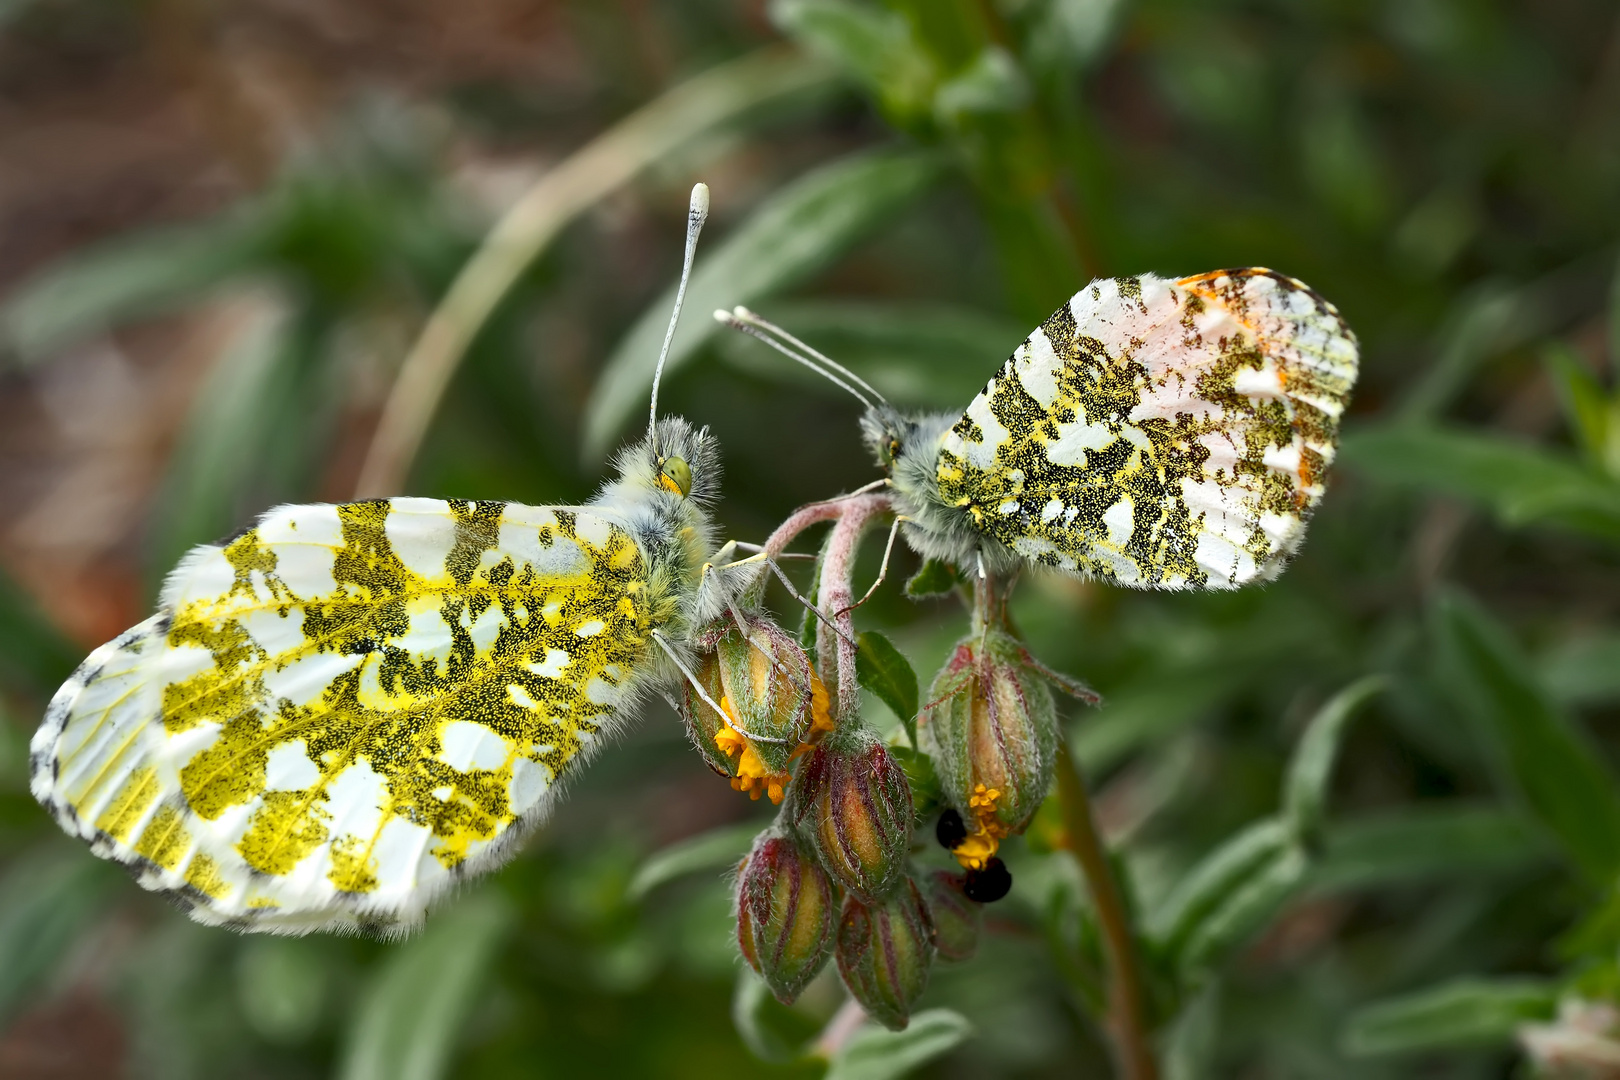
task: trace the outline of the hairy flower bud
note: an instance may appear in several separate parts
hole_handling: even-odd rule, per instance
[[[1056,754],[1057,720],[1050,691],[1044,679],[1029,669],[1022,646],[1005,632],[993,627],[960,643],[930,689],[929,700],[919,719],[919,734],[924,748],[933,758],[944,800],[959,811],[970,835],[953,850],[964,867],[979,868],[994,854],[1002,838],[1023,829],[1043,801],[1052,783]]]
[[[773,829],[761,833],[739,870],[736,893],[739,945],[745,959],[783,1003],[791,1003],[821,969],[832,951],[836,931],[837,897],[833,884],[814,857],[792,838]]]
[[[763,794],[780,804],[789,780],[788,763],[821,733],[832,730],[827,692],[809,659],[793,638],[767,619],[745,616],[746,634],[734,621],[718,626],[699,639],[708,649],[700,654],[694,674],[709,702],[689,683],[684,686],[681,712],[693,744],[713,770],[731,779],[732,786],[758,799]]]
[[[859,897],[872,902],[884,896],[903,874],[912,831],[913,805],[905,774],[880,742],[870,732],[855,730],[837,735],[820,745],[800,767],[791,814],[796,825],[811,839],[824,867],[834,878]]]
[[[681,713],[689,738],[704,760],[713,771],[728,778],[737,777],[737,754],[726,749],[732,742],[721,733],[730,730],[729,719],[704,702],[691,683],[684,683]],[[718,655],[713,650],[700,654],[693,671],[708,697],[719,704],[724,694],[720,678]]]
[[[784,774],[797,748],[808,739],[819,721],[829,729],[827,693],[798,640],[767,618],[746,615],[741,617],[741,625],[732,625],[717,643],[719,675],[732,725],[744,737],[770,773]]]
[[[935,951],[933,923],[927,905],[915,884],[908,877],[884,901],[868,904],[851,895],[845,902],[839,926],[836,953],[839,971],[852,996],[874,1018],[893,1031],[906,1028],[912,1007],[925,989]]]
[[[967,880],[963,875],[940,870],[929,875],[925,882],[926,897],[934,928],[934,941],[939,955],[946,960],[959,961],[970,959],[975,954],[982,925],[982,905],[969,898],[963,890]]]

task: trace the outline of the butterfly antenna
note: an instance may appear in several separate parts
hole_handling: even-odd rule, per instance
[[[884,404],[888,404],[886,398],[857,374],[784,329],[766,320],[745,307],[737,306],[733,313],[738,319],[755,326],[780,338],[809,356],[853,381]]]
[[[838,376],[819,365],[808,357],[780,341],[763,328],[733,312],[717,310],[713,313],[716,321],[754,337],[791,359],[801,364],[850,393],[868,408],[872,408],[872,401],[858,389]]]
[[[649,443],[657,456],[656,428],[658,393],[661,378],[681,311],[694,260],[697,241],[708,214],[710,203],[709,189],[704,183],[696,183],[692,189],[689,207],[683,266],[674,306],[655,370],[651,396],[649,422]]]

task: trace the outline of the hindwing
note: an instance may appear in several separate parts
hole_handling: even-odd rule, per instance
[[[33,791],[66,828],[135,871],[143,886],[175,895],[202,921],[295,933],[347,926],[407,926],[419,920],[429,900],[456,878],[500,862],[523,827],[540,817],[557,782],[601,741],[627,706],[651,659],[647,559],[625,528],[591,510],[401,498],[350,504],[281,507],[229,543],[195,549],[168,579],[158,614],[94,652],[53,700],[32,748]]]
[[[1303,284],[1267,269],[1226,270],[1170,282],[1153,276],[1099,280],[1078,293],[1031,334],[946,434],[935,466],[940,499],[977,531],[1031,561],[1126,585],[1155,588],[1230,587],[1274,577],[1302,540],[1307,519],[1322,496],[1325,473],[1335,454],[1339,423],[1357,372],[1357,342],[1336,309]]]

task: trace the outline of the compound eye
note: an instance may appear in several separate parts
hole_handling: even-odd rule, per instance
[[[893,463],[898,457],[901,450],[901,445],[898,439],[891,438],[887,445],[887,451],[889,463]]]
[[[684,497],[690,494],[692,479],[691,469],[686,461],[679,457],[669,457],[662,460],[659,467],[659,483],[666,490]]]

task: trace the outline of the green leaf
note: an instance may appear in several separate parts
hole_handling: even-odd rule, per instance
[[[223,349],[197,396],[171,459],[160,491],[150,551],[150,564],[164,574],[195,544],[211,542],[250,522],[252,512],[263,507],[265,464],[290,426],[300,421],[293,357],[289,355],[284,314],[274,310],[249,313],[236,339]]]
[[[973,1032],[972,1024],[962,1015],[951,1009],[929,1009],[915,1014],[904,1031],[894,1032],[872,1025],[863,1026],[832,1058],[824,1080],[894,1080],[947,1053],[967,1039]]]
[[[6,686],[20,688],[39,695],[48,695],[69,676],[83,657],[83,651],[71,642],[49,621],[33,599],[0,569],[0,677]]]
[[[1104,707],[1073,728],[1070,745],[1078,763],[1088,772],[1106,771],[1141,747],[1157,742],[1220,710],[1230,697],[1248,683],[1248,671],[1236,664],[1220,668],[1157,670],[1151,678],[1133,682],[1111,692]]]
[[[15,360],[25,365],[35,363],[80,339],[136,318],[154,315],[197,298],[223,281],[248,269],[264,252],[268,225],[263,215],[237,213],[193,225],[174,227],[116,239],[72,254],[24,282],[0,308],[0,341]]]
[[[911,579],[907,581],[904,590],[906,596],[916,599],[949,594],[964,580],[956,568],[946,561],[938,559],[928,559]]]
[[[1274,858],[1292,843],[1292,830],[1289,822],[1280,818],[1267,818],[1245,828],[1202,859],[1173,886],[1149,916],[1148,925],[1153,936],[1171,950],[1179,949],[1201,923],[1226,901],[1256,870]]]
[[[1398,410],[1405,421],[1438,416],[1462,391],[1486,361],[1543,339],[1562,323],[1591,310],[1600,301],[1602,281],[1613,268],[1606,253],[1601,257],[1585,256],[1526,283],[1487,280],[1457,302],[1437,341],[1434,361],[1427,365]]]
[[[1490,749],[1502,779],[1520,794],[1529,810],[1558,837],[1570,857],[1593,882],[1608,883],[1620,872],[1620,795],[1599,751],[1573,721],[1550,700],[1507,633],[1478,605],[1458,593],[1443,595],[1434,608],[1435,627],[1447,667],[1446,683]]]
[[[1164,1080],[1207,1080],[1212,1076],[1219,1036],[1221,982],[1213,978],[1205,982],[1172,1020],[1164,1037]]]
[[[904,128],[927,116],[939,76],[934,61],[915,38],[908,20],[899,14],[848,0],[774,0],[769,9],[770,17],[779,28],[811,52],[837,63],[875,96],[890,119]]]
[[[1309,723],[1295,751],[1285,783],[1283,795],[1284,814],[1290,821],[1297,837],[1308,838],[1316,836],[1322,828],[1325,801],[1333,767],[1349,719],[1361,705],[1384,688],[1385,680],[1378,676],[1370,676],[1351,684],[1324,705]]]
[[[1609,632],[1571,639],[1541,657],[1537,665],[1540,680],[1554,700],[1565,706],[1611,704],[1620,700],[1620,633]]]
[[[1104,54],[1114,35],[1125,0],[1048,0],[1026,34],[1022,52],[1029,67],[1039,74],[1057,77],[1074,71],[1087,69]]]
[[[919,704],[918,679],[908,660],[884,635],[874,631],[864,631],[858,635],[857,678],[861,686],[871,692],[887,705],[904,726],[911,745],[916,746],[916,720]]]
[[[1389,813],[1331,824],[1327,829],[1322,851],[1312,868],[1309,887],[1316,892],[1340,892],[1428,882],[1443,882],[1518,871],[1537,864],[1555,853],[1543,832],[1518,813],[1498,806],[1443,803],[1438,805],[1419,804]]]
[[[1212,911],[1193,928],[1178,958],[1183,971],[1217,967],[1234,951],[1258,934],[1301,889],[1309,869],[1309,860],[1303,848],[1290,844],[1259,863]]]
[[[1366,1006],[1350,1017],[1342,1042],[1347,1053],[1361,1057],[1510,1044],[1520,1024],[1552,1018],[1556,1003],[1556,988],[1547,982],[1531,979],[1463,979]]]
[[[793,1017],[788,1008],[776,1000],[762,979],[748,967],[742,966],[739,971],[732,1002],[732,1020],[740,1039],[754,1056],[765,1062],[781,1064],[796,1060],[803,1055],[803,1042],[794,1030]]]
[[[1592,373],[1566,345],[1558,343],[1549,346],[1543,351],[1542,360],[1557,393],[1571,431],[1592,462],[1600,467],[1605,465],[1611,441],[1620,436],[1620,432],[1611,432],[1611,426],[1617,417],[1615,404]]]
[[[1620,482],[1555,453],[1535,446],[1483,434],[1431,427],[1381,426],[1347,432],[1340,456],[1347,467],[1386,483],[1463,497],[1487,506],[1507,525],[1545,524],[1613,540],[1620,539]]]
[[[762,314],[862,376],[891,401],[957,411],[984,387],[988,373],[1022,341],[1028,329],[1012,321],[961,306],[924,303],[786,299],[772,303]],[[717,353],[724,362],[749,374],[824,395],[842,395],[844,391],[802,366],[788,361],[759,341],[741,333],[717,337]]]
[[[400,945],[376,973],[352,1027],[339,1073],[340,1080],[433,1080],[446,1075],[463,1023],[483,986],[494,954],[515,921],[507,906],[490,893],[470,897],[432,917],[421,935]]]
[[[655,889],[667,883],[692,874],[718,872],[735,866],[748,851],[760,827],[756,824],[742,824],[721,827],[670,845],[653,854],[638,868],[626,889],[626,897],[632,902],[639,902]]]
[[[256,1033],[272,1043],[296,1045],[308,1041],[331,1006],[326,996],[330,977],[327,961],[330,953],[314,938],[290,938],[256,935],[245,939],[236,959],[237,995],[244,1017]]]
[[[943,801],[939,779],[931,757],[926,753],[907,746],[892,745],[888,749],[890,754],[901,767],[906,776],[911,793],[915,820],[920,822],[928,819],[939,809]]]
[[[700,255],[688,288],[685,317],[674,335],[665,372],[673,375],[712,335],[717,325],[709,315],[714,309],[749,304],[786,288],[828,265],[854,245],[892,222],[897,214],[931,187],[942,174],[942,160],[920,151],[889,151],[857,155],[820,168],[772,195],[710,255]],[[644,412],[674,296],[673,287],[649,307],[609,359],[586,407],[585,456],[599,461],[632,416]]]
[[[33,997],[42,982],[57,970],[61,962],[105,907],[114,887],[121,885],[118,876],[109,872],[108,866],[81,849],[49,844],[12,861],[0,883],[0,1026]]]
[[[985,48],[968,67],[939,86],[934,97],[935,117],[942,126],[956,126],[968,115],[984,115],[1015,112],[1028,104],[1032,96],[1032,89],[1013,56],[1001,47],[992,45]]]

